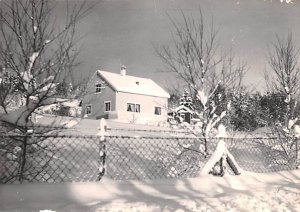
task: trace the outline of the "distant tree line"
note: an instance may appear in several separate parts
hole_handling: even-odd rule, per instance
[[[253,131],[261,127],[271,126],[275,124],[279,125],[279,124],[284,122],[288,107],[287,103],[285,101],[286,96],[280,92],[264,92],[266,93],[256,92],[243,91],[236,93],[227,93],[224,88],[220,88],[214,95],[215,102],[217,102],[220,107],[220,111],[216,111],[217,114],[223,110],[221,109],[226,107],[226,102],[231,101],[230,109],[226,118],[222,121],[226,126],[232,130],[243,131]],[[170,100],[170,107],[180,104],[180,96],[172,93]],[[300,112],[300,105],[296,105],[296,99],[291,99],[292,105],[294,109],[295,116],[299,116]]]
[[[266,126],[279,125],[285,121],[285,117],[288,109],[288,105],[285,101],[285,95],[279,92],[268,92],[263,94],[258,92],[253,94],[253,93],[242,92],[232,97],[232,108],[229,115],[230,125],[234,130],[248,131],[252,131],[258,128]],[[300,111],[300,107],[295,104],[297,100],[293,99],[292,102],[294,109],[294,114],[299,115]]]

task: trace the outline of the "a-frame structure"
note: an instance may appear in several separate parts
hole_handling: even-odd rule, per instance
[[[225,170],[226,164],[227,163],[229,168],[233,171],[234,174],[239,175],[241,174],[241,170],[239,166],[232,155],[228,150],[226,144],[223,139],[221,140],[220,140],[213,154],[202,169],[200,174],[212,174],[220,176],[222,176],[225,174]],[[216,171],[215,168],[217,166],[221,166],[219,167],[219,171]]]

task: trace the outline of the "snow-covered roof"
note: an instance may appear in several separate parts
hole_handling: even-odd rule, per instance
[[[80,103],[80,101],[75,99],[76,100],[71,100],[64,102],[62,102],[62,104],[63,106],[73,108],[74,107],[78,107]]]
[[[123,75],[109,72],[98,70],[97,72],[115,91],[122,92],[137,94],[152,96],[170,98],[170,95],[163,89],[152,80],[151,79],[132,76],[127,75]]]
[[[194,113],[191,109],[183,105],[181,105],[172,110],[175,112],[183,112],[184,111],[190,113]]]

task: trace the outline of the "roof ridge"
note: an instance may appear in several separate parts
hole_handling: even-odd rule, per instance
[[[125,74],[127,75],[121,77],[130,77],[139,78],[147,80],[150,80],[154,82],[151,78],[142,77]],[[112,72],[102,70],[98,70],[98,71],[103,72],[110,73],[108,74],[113,74],[118,76],[122,76],[118,73]]]

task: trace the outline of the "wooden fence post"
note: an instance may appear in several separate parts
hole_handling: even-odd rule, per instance
[[[99,182],[104,175],[106,171],[106,141],[105,137],[107,134],[106,132],[107,128],[107,124],[104,118],[103,117],[100,121],[100,132],[96,134],[99,136],[100,136],[99,145],[99,168],[98,172],[99,171],[97,179]]]

